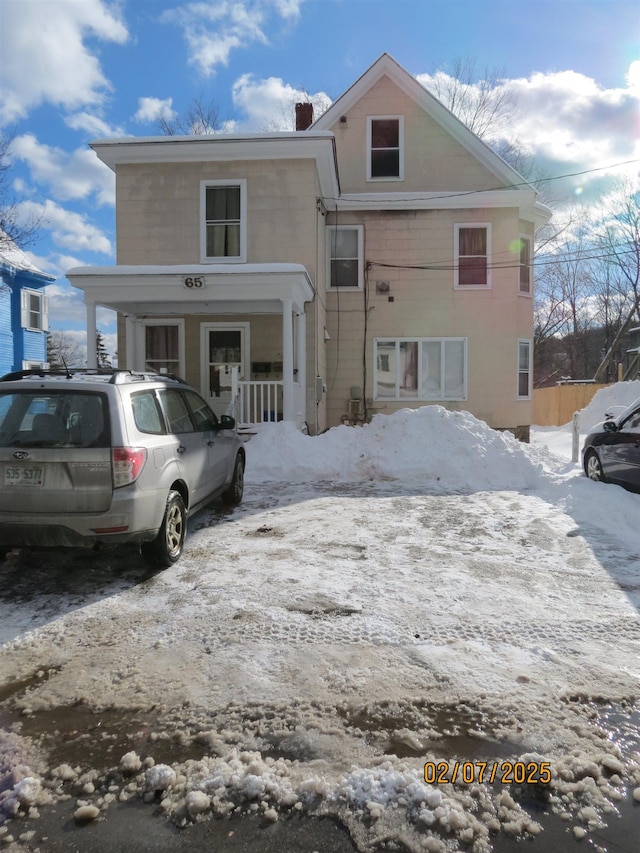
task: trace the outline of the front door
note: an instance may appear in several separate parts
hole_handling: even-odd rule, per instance
[[[226,413],[232,400],[232,369],[237,366],[239,379],[244,379],[248,360],[249,323],[216,323],[201,325],[202,344],[201,351],[203,355],[202,376],[202,394],[218,417]]]

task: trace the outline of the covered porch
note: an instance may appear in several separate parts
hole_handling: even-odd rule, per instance
[[[95,340],[97,307],[109,307],[119,314],[119,366],[137,370],[150,369],[177,374],[202,392],[218,415],[231,412],[241,427],[251,427],[268,421],[287,420],[301,428],[307,420],[307,342],[305,304],[312,301],[315,293],[305,267],[294,264],[231,264],[215,265],[78,267],[66,273],[70,282],[84,292],[87,315],[87,341]],[[97,367],[97,352],[88,347],[88,366]]]

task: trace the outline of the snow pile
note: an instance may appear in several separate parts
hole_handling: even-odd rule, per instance
[[[640,380],[625,382],[620,382],[598,390],[589,404],[580,411],[580,433],[587,433],[597,424],[603,421],[608,413],[616,415],[640,398]]]
[[[319,436],[312,437],[302,434],[290,423],[266,424],[247,445],[247,475],[255,481],[278,480],[301,482],[312,480],[362,481],[371,480],[400,480],[421,485],[432,491],[465,492],[493,489],[531,488],[539,484],[540,476],[552,464],[547,456],[515,439],[510,433],[496,431],[467,412],[452,412],[435,405],[414,409],[404,409],[390,415],[375,415],[370,423],[358,428],[338,426]]]

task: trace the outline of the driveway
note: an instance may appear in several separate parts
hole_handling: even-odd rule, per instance
[[[228,822],[244,814],[271,833],[293,827],[292,819],[329,818],[349,833],[340,841],[365,852],[390,842],[406,850],[505,849],[511,837],[530,836],[543,851],[551,832],[568,844],[638,823],[633,791],[640,797],[638,710],[640,643],[640,569],[632,526],[640,499],[615,487],[601,487],[617,517],[615,534],[592,507],[593,485],[582,478],[557,476],[535,490],[437,494],[391,481],[348,483],[252,483],[241,508],[229,514],[214,506],[193,518],[183,560],[163,573],[149,574],[131,550],[106,554],[14,553],[2,568],[0,675],[0,709],[5,727],[0,754],[0,811],[20,815],[3,827],[23,850],[47,849],[32,810],[48,811],[70,794],[74,806],[95,806],[105,832],[125,805],[146,805],[170,830],[217,818]],[[145,844],[146,830],[135,830],[136,842]],[[73,833],[94,832],[95,822]],[[618,532],[628,522],[628,538]]]

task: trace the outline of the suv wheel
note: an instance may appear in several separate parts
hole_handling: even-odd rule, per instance
[[[169,493],[162,525],[155,540],[142,544],[141,551],[147,563],[159,568],[166,568],[177,562],[181,555],[186,534],[187,522],[187,513],[182,496],[175,490]]]
[[[228,488],[222,493],[221,497],[224,503],[231,506],[238,505],[242,500],[244,484],[244,463],[241,455],[239,453],[236,457],[232,479]]]

